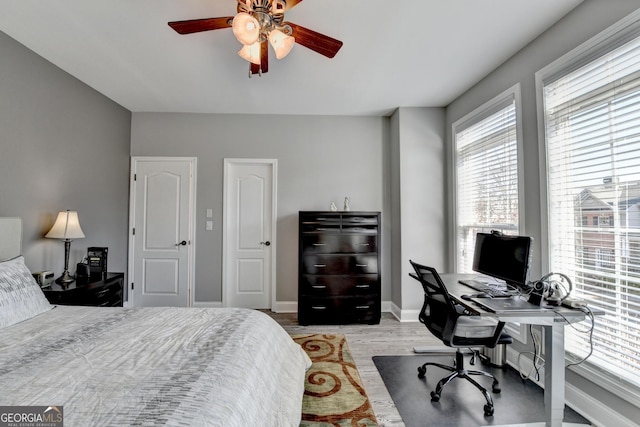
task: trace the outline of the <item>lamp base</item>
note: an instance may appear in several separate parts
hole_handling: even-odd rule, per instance
[[[65,249],[65,261],[64,270],[61,276],[54,281],[60,285],[65,286],[75,281],[74,277],[70,275],[68,270],[69,262],[70,245],[71,239],[64,239]]]
[[[64,285],[71,283],[75,281],[75,278],[69,274],[69,272],[65,270],[61,276],[55,280],[56,283]]]

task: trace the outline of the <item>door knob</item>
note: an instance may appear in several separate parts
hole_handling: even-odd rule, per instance
[[[186,246],[187,244],[188,243],[184,240],[182,241],[181,242],[176,244],[176,246]]]
[[[260,242],[261,245],[270,246],[271,242],[270,244],[270,241],[265,241],[267,242]]]

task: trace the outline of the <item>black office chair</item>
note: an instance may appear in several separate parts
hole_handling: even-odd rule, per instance
[[[455,366],[449,366],[432,362],[425,363],[418,368],[418,376],[423,379],[429,364],[452,372],[439,381],[435,390],[430,393],[432,402],[438,402],[444,387],[455,378],[462,378],[467,380],[482,392],[487,402],[484,408],[484,416],[492,416],[494,412],[493,400],[489,391],[470,376],[485,376],[493,379],[492,388],[493,393],[500,393],[499,381],[491,374],[483,371],[465,369],[462,348],[471,347],[487,347],[492,348],[499,344],[512,344],[512,337],[502,331],[504,323],[492,318],[472,315],[462,306],[454,303],[440,277],[434,268],[418,264],[409,260],[416,273],[410,275],[420,282],[424,290],[424,302],[419,317],[420,322],[424,324],[430,332],[443,341],[445,345],[456,349]]]

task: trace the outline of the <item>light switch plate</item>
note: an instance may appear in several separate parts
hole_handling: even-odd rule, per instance
[[[213,227],[213,222],[211,221],[206,221],[206,225],[205,227],[206,231],[212,231]]]

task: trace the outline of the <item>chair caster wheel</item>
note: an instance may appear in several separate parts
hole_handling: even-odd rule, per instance
[[[440,399],[440,395],[432,391],[431,394],[431,401],[434,402],[438,402]]]
[[[493,406],[488,405],[484,405],[484,415],[488,417],[494,415],[494,410]]]
[[[500,394],[501,393],[501,389],[499,385],[494,385],[492,388],[492,392],[496,394]]]
[[[418,367],[418,377],[420,378],[424,378],[426,373],[426,367]]]

